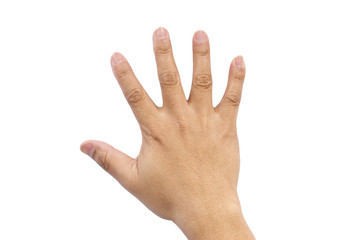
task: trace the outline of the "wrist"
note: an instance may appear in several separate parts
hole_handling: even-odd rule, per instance
[[[237,197],[232,199],[214,201],[212,204],[203,204],[201,207],[195,208],[197,210],[184,209],[188,213],[178,217],[174,221],[183,232],[189,240],[212,240],[210,239],[248,240],[255,239],[246,222],[243,216],[240,204]]]

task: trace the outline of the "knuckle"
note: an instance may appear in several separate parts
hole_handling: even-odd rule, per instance
[[[197,48],[196,50],[196,54],[200,56],[207,56],[209,53],[209,48]]]
[[[187,128],[185,121],[181,119],[180,119],[176,121],[176,125],[179,131],[183,133],[186,132]]]
[[[220,135],[221,135],[223,139],[233,139],[237,137],[237,134],[236,121],[232,121],[231,123],[227,124],[227,126],[225,127]]]
[[[199,88],[208,89],[212,84],[212,79],[210,75],[208,74],[197,74],[196,76],[195,74],[194,80],[193,82],[195,87]]]
[[[175,116],[173,123],[176,129],[181,133],[185,133],[189,128],[189,124],[188,119],[185,114],[181,113],[176,117]]]
[[[127,100],[130,104],[134,104],[139,102],[144,99],[145,96],[143,91],[141,89],[137,88],[131,88],[126,92],[125,96]]]
[[[165,44],[160,44],[156,47],[155,52],[158,55],[166,55],[171,53],[171,48],[169,44],[167,44],[163,43]]]
[[[117,77],[120,79],[121,79],[128,76],[132,73],[132,70],[129,68],[126,68],[122,69],[118,69],[116,72]]]
[[[103,168],[105,171],[109,171],[110,166],[111,152],[112,151],[99,151],[97,154],[96,162],[97,162],[99,166]]]
[[[240,104],[241,98],[240,94],[234,91],[231,91],[227,93],[225,97],[226,102],[234,106],[238,106]]]
[[[233,75],[234,79],[239,80],[243,80],[245,77],[245,71],[244,69],[240,69],[237,71],[235,71]]]
[[[179,81],[177,75],[173,72],[164,72],[159,75],[160,84],[164,86],[166,86],[177,85]]]

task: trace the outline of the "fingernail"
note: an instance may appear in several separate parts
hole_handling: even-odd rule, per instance
[[[165,28],[161,27],[157,29],[155,33],[155,37],[159,40],[168,38],[168,34]]]
[[[92,157],[94,150],[94,148],[92,144],[90,143],[86,143],[82,145],[81,146],[81,151],[91,157]]]
[[[197,31],[195,35],[195,40],[198,42],[203,42],[207,40],[207,35],[204,31],[200,30],[201,31]]]
[[[112,56],[111,61],[113,65],[116,65],[121,63],[125,60],[124,59],[122,55],[118,53],[114,53]]]
[[[240,67],[244,66],[243,65],[243,57],[241,56],[237,56],[235,59],[235,66]]]

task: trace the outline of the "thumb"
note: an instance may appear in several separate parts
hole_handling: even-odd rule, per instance
[[[88,155],[92,158],[106,171],[116,179],[122,186],[128,190],[132,190],[136,181],[138,175],[136,159],[132,158],[126,154],[116,149],[110,145],[104,142],[92,140],[87,140],[81,144],[80,149],[82,152]]]

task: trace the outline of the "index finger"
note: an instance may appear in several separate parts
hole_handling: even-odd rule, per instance
[[[118,53],[113,53],[111,60],[111,64],[113,72],[122,90],[124,95],[130,106],[133,112],[139,123],[144,123],[151,119],[154,115],[157,109],[157,107],[146,92],[136,77],[133,71],[128,62],[122,54]]]

